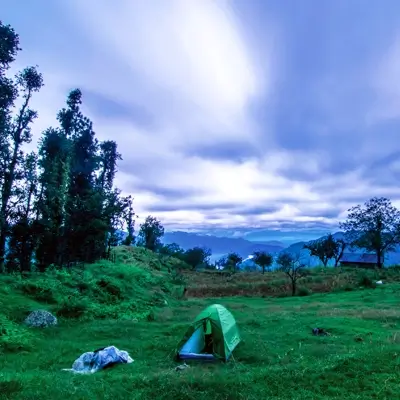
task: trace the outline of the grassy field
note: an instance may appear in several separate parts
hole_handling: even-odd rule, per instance
[[[75,317],[61,315],[59,326],[49,329],[22,331],[16,321],[33,308],[46,308],[56,312],[65,309],[65,293],[26,291],[27,283],[9,284],[0,286],[0,301],[4,315],[14,324],[17,333],[21,334],[21,346],[5,350],[0,356],[0,399],[58,399],[199,399],[343,399],[400,399],[400,284],[395,282],[374,288],[326,294],[319,293],[303,297],[270,297],[180,298],[178,287],[163,272],[164,264],[149,277],[147,269],[141,275],[128,261],[123,267],[119,264],[115,268],[106,263],[107,271],[102,270],[102,279],[110,281],[112,277],[122,299],[114,304],[103,316],[100,312],[101,304],[93,292],[86,292],[86,300],[94,303],[87,309],[98,313],[93,320],[86,314]],[[204,307],[215,302],[225,305],[236,317],[243,340],[228,363],[203,364],[193,363],[190,368],[176,373],[173,354],[189,323]],[[89,376],[74,375],[65,371],[81,353],[108,345],[114,345],[129,352],[135,361],[131,364],[117,366]],[[116,320],[111,318],[112,312],[121,312],[120,303],[129,304],[125,296],[134,296],[136,290],[140,299],[135,310],[123,313],[123,318]],[[125,279],[118,281],[126,270],[132,267],[140,284]],[[331,336],[317,337],[311,334],[312,327],[323,327]],[[91,266],[83,282],[96,281],[96,266]],[[162,290],[164,284],[165,300],[162,304],[154,294]],[[71,277],[65,277],[62,287],[72,286]],[[53,303],[44,302],[42,296],[53,297]],[[144,298],[145,287],[149,298]]]
[[[229,273],[212,270],[200,272],[184,271],[183,274],[187,283],[187,296],[199,298],[206,297],[256,296],[263,297],[270,296],[283,297],[291,294],[290,282],[284,272],[269,272],[264,274],[251,272]],[[298,292],[301,296],[318,293],[327,293],[356,290],[361,286],[373,286],[376,281],[381,280],[392,283],[400,283],[400,269],[397,267],[378,271],[347,268],[313,268],[302,271],[304,276],[298,281]]]

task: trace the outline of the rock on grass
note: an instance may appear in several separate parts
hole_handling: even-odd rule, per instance
[[[50,313],[50,312],[43,310],[37,310],[32,312],[31,312],[25,320],[24,323],[29,326],[32,327],[46,327],[53,326],[57,325],[57,318]]]

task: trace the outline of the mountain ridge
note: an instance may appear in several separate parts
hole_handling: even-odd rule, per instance
[[[321,264],[320,260],[316,257],[311,255],[309,250],[304,249],[304,245],[313,241],[321,239],[327,236],[326,234],[311,240],[296,242],[286,247],[282,242],[272,240],[270,241],[252,241],[248,240],[243,237],[226,237],[180,231],[166,232],[163,239],[164,244],[176,243],[185,250],[195,247],[205,247],[210,248],[213,253],[211,259],[214,260],[231,252],[235,252],[245,259],[256,251],[265,251],[270,253],[276,255],[283,251],[294,254],[300,254],[303,262],[310,267],[317,266]],[[386,254],[385,261],[385,265],[396,265],[400,264],[400,246],[397,246],[396,251]],[[344,238],[344,232],[339,231],[332,234],[336,240]],[[350,252],[363,253],[363,249],[349,249]],[[252,264],[251,259],[248,259],[247,264]],[[328,265],[332,264],[331,260]]]
[[[281,243],[277,241],[263,242],[253,242],[240,237],[236,238],[228,237],[224,237],[179,231],[175,231],[173,232],[166,232],[162,240],[164,244],[176,243],[185,250],[195,247],[206,247],[210,248],[214,256],[219,255],[225,255],[231,252],[234,252],[245,258],[256,251],[264,251],[276,254],[283,250],[286,247]]]

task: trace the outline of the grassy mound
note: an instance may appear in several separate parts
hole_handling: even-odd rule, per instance
[[[116,262],[103,261],[82,268],[62,269],[51,268],[45,273],[34,273],[26,275],[17,275],[0,276],[0,350],[21,349],[29,346],[31,335],[20,325],[24,318],[33,310],[42,309],[52,312],[61,320],[66,319],[92,320],[97,319],[121,319],[138,321],[144,319],[153,319],[155,309],[166,305],[182,294],[183,288],[173,280],[175,275],[167,272],[176,269],[180,262],[172,259],[162,259],[152,252],[139,248],[124,248],[116,249]]]

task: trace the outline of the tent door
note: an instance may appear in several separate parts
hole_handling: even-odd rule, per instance
[[[192,335],[182,348],[180,353],[201,353],[201,351],[204,345],[204,334],[203,329],[199,328],[194,331]]]
[[[204,348],[203,353],[208,354],[213,354],[214,350],[213,336],[212,331],[212,325],[210,321],[211,320],[207,320],[205,324],[204,331]]]

